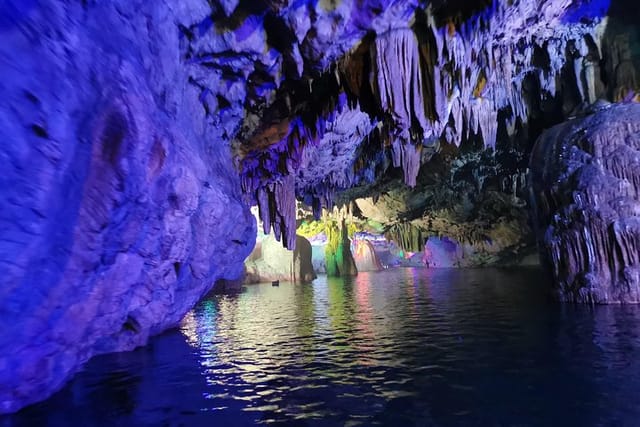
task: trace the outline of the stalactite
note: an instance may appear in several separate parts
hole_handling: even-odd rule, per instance
[[[424,250],[424,243],[427,236],[421,230],[410,223],[403,222],[395,224],[388,229],[385,233],[387,239],[394,242],[403,250],[407,252],[411,252],[415,253]]]
[[[280,240],[281,236],[284,237],[283,244],[288,249],[295,250],[296,210],[295,212],[296,203],[294,186],[296,181],[292,175],[286,175],[279,181],[257,189],[256,192],[261,221],[263,222],[263,230],[266,235],[273,229],[276,240]]]
[[[297,178],[297,183],[296,193],[302,198],[306,195],[311,195],[317,206],[316,215],[321,208],[331,209],[333,205],[334,194],[338,191],[360,184],[365,178],[362,173],[357,173],[356,168],[358,160],[358,149],[363,145],[362,141],[366,139],[375,127],[376,123],[356,105],[350,107],[345,106],[333,116],[333,120],[326,122],[324,133],[312,150],[305,150],[302,157]]]
[[[391,116],[395,126],[393,130],[392,156],[394,167],[402,166],[407,185],[415,186],[415,182],[420,166],[420,160],[419,149],[414,146],[416,142],[421,145],[422,141],[440,132],[434,132],[433,123],[426,117],[425,92],[418,42],[414,32],[408,29],[401,29],[392,31],[376,39],[373,55],[376,74],[376,79],[382,110]],[[418,135],[412,135],[411,130],[415,122],[420,128]]]
[[[263,224],[263,230],[264,234],[269,234],[271,229],[272,217],[271,218],[270,199],[269,194],[266,190],[266,188],[259,188],[256,190],[257,196],[257,202],[259,209],[260,214],[260,218]]]
[[[392,143],[391,149],[392,161],[393,166],[397,168],[401,166],[402,165],[402,161],[403,143],[399,138],[396,138]]]
[[[376,75],[382,109],[392,115],[401,135],[408,138],[408,134],[414,120],[422,127],[424,133],[430,128],[425,112],[423,93],[422,71],[420,67],[420,58],[416,36],[412,30],[408,29],[393,30],[384,36],[376,38],[374,55]]]
[[[404,146],[434,137],[442,136],[449,142],[457,145],[471,132],[482,137],[486,147],[495,147],[498,127],[498,110],[510,107],[513,116],[506,118],[507,131],[511,134],[515,131],[516,118],[526,122],[528,114],[527,102],[522,93],[523,78],[533,72],[537,72],[543,90],[553,96],[556,92],[556,81],[566,62],[575,60],[576,74],[584,74],[584,61],[589,52],[584,37],[588,35],[592,36],[600,31],[600,21],[562,26],[559,21],[569,5],[536,2],[518,3],[512,6],[503,1],[495,1],[490,9],[457,27],[451,23],[439,29],[429,11],[426,23],[433,37],[420,42],[409,29],[390,31],[376,38],[372,55],[372,66],[375,71],[374,92],[376,88],[382,110],[391,118],[392,161],[395,167],[403,166],[406,182],[411,184],[413,163],[403,161]],[[536,47],[550,52],[548,68],[535,68],[533,58]],[[536,18],[543,7],[546,19],[559,24],[550,28]],[[592,99],[594,90],[580,86],[584,100]],[[575,43],[574,57],[567,57],[567,44]],[[421,129],[418,134],[410,132],[416,125]]]
[[[274,197],[276,204],[277,211],[280,217],[280,221],[283,232],[285,247],[292,250],[295,249],[296,235],[296,209],[295,186],[295,177],[292,175],[287,175],[281,183],[276,184],[274,191]]]
[[[410,187],[416,187],[416,180],[420,169],[422,146],[416,146],[412,144],[404,144],[402,147],[402,166],[404,174],[405,183]]]
[[[366,151],[372,135],[377,134],[383,152],[388,146],[393,166],[402,168],[406,185],[414,186],[421,166],[422,148],[443,137],[450,143],[458,145],[473,134],[481,137],[486,147],[495,147],[498,133],[498,111],[503,110],[512,114],[503,114],[508,135],[515,132],[517,122],[527,122],[530,99],[523,94],[523,83],[528,76],[536,76],[542,89],[541,96],[555,95],[559,76],[566,64],[573,67],[583,100],[595,98],[594,71],[587,37],[593,39],[599,51],[603,25],[598,19],[567,25],[562,21],[570,2],[508,2],[496,0],[489,9],[464,22],[438,27],[430,9],[426,9],[426,20],[418,23],[420,37],[410,28],[391,29],[362,44],[327,70],[325,76],[310,83],[310,93],[317,94],[315,88],[320,80],[335,87],[338,93],[324,100],[315,119],[292,117],[286,136],[262,149],[250,152],[241,160],[242,185],[251,202],[264,205],[264,196],[257,191],[273,183],[282,183],[287,176],[295,177],[295,195],[313,204],[315,214],[332,206],[336,192],[374,180],[378,174],[386,169],[388,160],[384,156],[374,157]],[[268,208],[261,208],[272,222],[288,216],[279,214],[279,205],[272,202]],[[365,108],[360,108],[359,95],[377,96],[379,104],[367,99]],[[535,62],[536,51],[547,51],[548,61]],[[277,230],[273,224],[264,227],[285,233],[284,221],[280,221]],[[545,20],[535,19],[544,12]]]

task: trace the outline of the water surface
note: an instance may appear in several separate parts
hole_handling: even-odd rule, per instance
[[[640,306],[609,306],[593,307],[555,304],[547,298],[545,277],[537,270],[453,270],[399,269],[363,274],[349,280],[320,278],[310,285],[251,285],[238,295],[215,295],[205,300],[186,316],[180,329],[152,339],[150,345],[132,352],[94,358],[66,388],[49,400],[11,417],[0,418],[0,426],[197,426],[269,424],[292,425],[499,426],[640,426]]]

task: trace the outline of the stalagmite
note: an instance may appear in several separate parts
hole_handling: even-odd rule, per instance
[[[351,251],[351,242],[348,235],[348,229],[344,212],[344,210],[337,214],[334,210],[333,220],[326,220],[326,224],[325,233],[327,237],[327,244],[325,251],[326,272],[328,276],[341,277],[356,275],[358,271]]]
[[[378,271],[383,269],[382,265],[376,253],[374,245],[370,241],[363,239],[354,239],[353,245],[355,249],[354,258],[358,272],[373,271]]]

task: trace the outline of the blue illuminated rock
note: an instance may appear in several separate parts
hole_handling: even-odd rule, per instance
[[[191,82],[194,70],[183,60],[185,36],[177,29],[180,23],[190,24],[211,12],[205,2],[176,2],[173,7],[155,8],[150,1],[128,1],[115,2],[2,2],[0,14],[0,224],[0,413],[13,411],[47,397],[58,388],[90,357],[99,353],[129,350],[146,343],[149,337],[177,324],[184,315],[219,279],[233,279],[242,274],[244,257],[250,253],[255,237],[255,220],[241,200],[240,182],[231,159],[231,151],[219,128],[211,125],[200,100],[201,90]]]
[[[512,111],[504,124],[509,132],[528,118],[528,103],[522,87],[526,76],[536,73],[545,96],[554,96],[561,69],[569,63],[577,77],[594,70],[585,66],[588,36],[599,42],[603,1],[594,2],[585,20],[578,0],[499,1],[458,25],[437,25],[433,12],[418,0],[319,1],[187,0],[171,2],[140,0],[81,1],[6,0],[0,3],[0,376],[0,412],[10,412],[44,398],[57,389],[93,354],[131,349],[176,323],[214,283],[237,280],[256,237],[255,222],[247,205],[259,205],[265,228],[292,249],[295,245],[295,198],[312,204],[316,212],[332,206],[336,192],[373,181],[393,166],[400,168],[404,183],[413,186],[425,159],[439,148],[438,137],[456,146],[473,134],[488,148],[496,145],[499,109]],[[344,274],[356,273],[345,232],[331,255]],[[588,99],[595,89],[581,77],[578,92]],[[548,61],[541,67],[535,63],[536,48],[548,51]]]
[[[537,234],[543,259],[550,268],[554,277],[556,294],[561,300],[592,303],[640,303],[640,104],[603,105],[602,110],[586,117],[575,119],[546,131],[537,142],[531,158],[533,200],[537,222]]]

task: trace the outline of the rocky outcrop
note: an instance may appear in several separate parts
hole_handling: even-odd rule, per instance
[[[297,77],[293,72],[287,73],[289,94],[270,104],[256,126],[247,126],[246,139],[237,144],[243,179],[243,188],[252,202],[259,205],[266,230],[273,226],[276,233],[283,233],[285,245],[290,246],[294,238],[292,194],[312,207],[319,219],[322,208],[331,209],[335,198],[346,189],[370,184],[385,174],[400,174],[403,182],[412,187],[418,185],[420,172],[443,141],[455,146],[471,140],[481,146],[494,148],[505,135],[513,135],[529,122],[543,100],[559,98],[568,112],[586,102],[592,102],[604,89],[596,85],[599,75],[593,66],[601,60],[600,42],[605,23],[606,3],[558,0],[512,1],[498,0],[483,8],[486,3],[458,2],[455,6],[465,9],[464,17],[440,15],[442,1],[425,7],[418,2],[406,0],[393,2],[361,1],[355,9],[346,6],[352,2],[339,2],[327,10],[319,11],[320,1],[307,25],[319,35],[313,43],[310,30],[300,50],[291,36],[291,52],[302,52],[301,60],[307,73]],[[306,42],[326,49],[326,33],[330,33],[339,49],[327,49],[327,57],[340,52],[322,72],[318,72],[319,59],[304,49]],[[339,18],[328,29],[324,15]],[[291,20],[283,23],[282,30],[298,28]],[[351,45],[353,31],[364,37]],[[278,13],[284,17],[292,6],[284,6]],[[383,16],[389,25],[379,25]]]
[[[347,220],[343,217],[336,220],[327,221],[326,227],[327,243],[325,249],[325,262],[326,272],[327,276],[340,277],[356,276],[358,272],[355,261],[351,252],[351,242],[348,231]]]
[[[488,265],[517,265],[524,256],[535,251],[535,241],[528,219],[526,201],[528,194],[526,180],[528,165],[525,153],[528,149],[524,143],[513,147],[500,147],[493,153],[470,150],[466,146],[464,151],[449,144],[443,144],[439,152],[434,154],[428,165],[419,172],[416,188],[409,188],[396,181],[381,182],[369,190],[376,196],[359,198],[355,200],[360,215],[382,225],[388,240],[396,242],[405,252],[415,253],[424,251],[425,241],[431,241],[433,254],[439,259],[428,262],[430,266],[478,267]]]
[[[258,283],[279,280],[295,282],[311,282],[316,276],[312,262],[312,248],[310,242],[302,236],[296,236],[295,250],[286,250],[274,236],[268,235],[258,241],[253,251],[245,263],[246,274],[245,283]]]
[[[374,245],[370,241],[362,239],[354,239],[353,244],[354,248],[353,255],[356,267],[358,272],[375,271],[380,271],[383,267],[376,253]]]
[[[620,104],[611,106],[602,105],[602,110],[555,127],[544,133],[537,143],[531,158],[533,199],[539,244],[543,259],[550,268],[556,283],[556,293],[561,300],[592,303],[640,303],[640,104]]]
[[[177,324],[185,314],[218,279],[234,279],[242,273],[242,260],[251,251],[255,237],[255,221],[241,201],[240,183],[220,127],[211,125],[220,117],[207,116],[196,81],[199,70],[184,60],[183,51],[187,37],[180,31],[212,13],[206,1],[156,2],[133,0],[103,2],[11,1],[0,4],[0,145],[0,332],[0,413],[14,411],[55,392],[92,354],[128,350],[146,343],[148,337]]]

